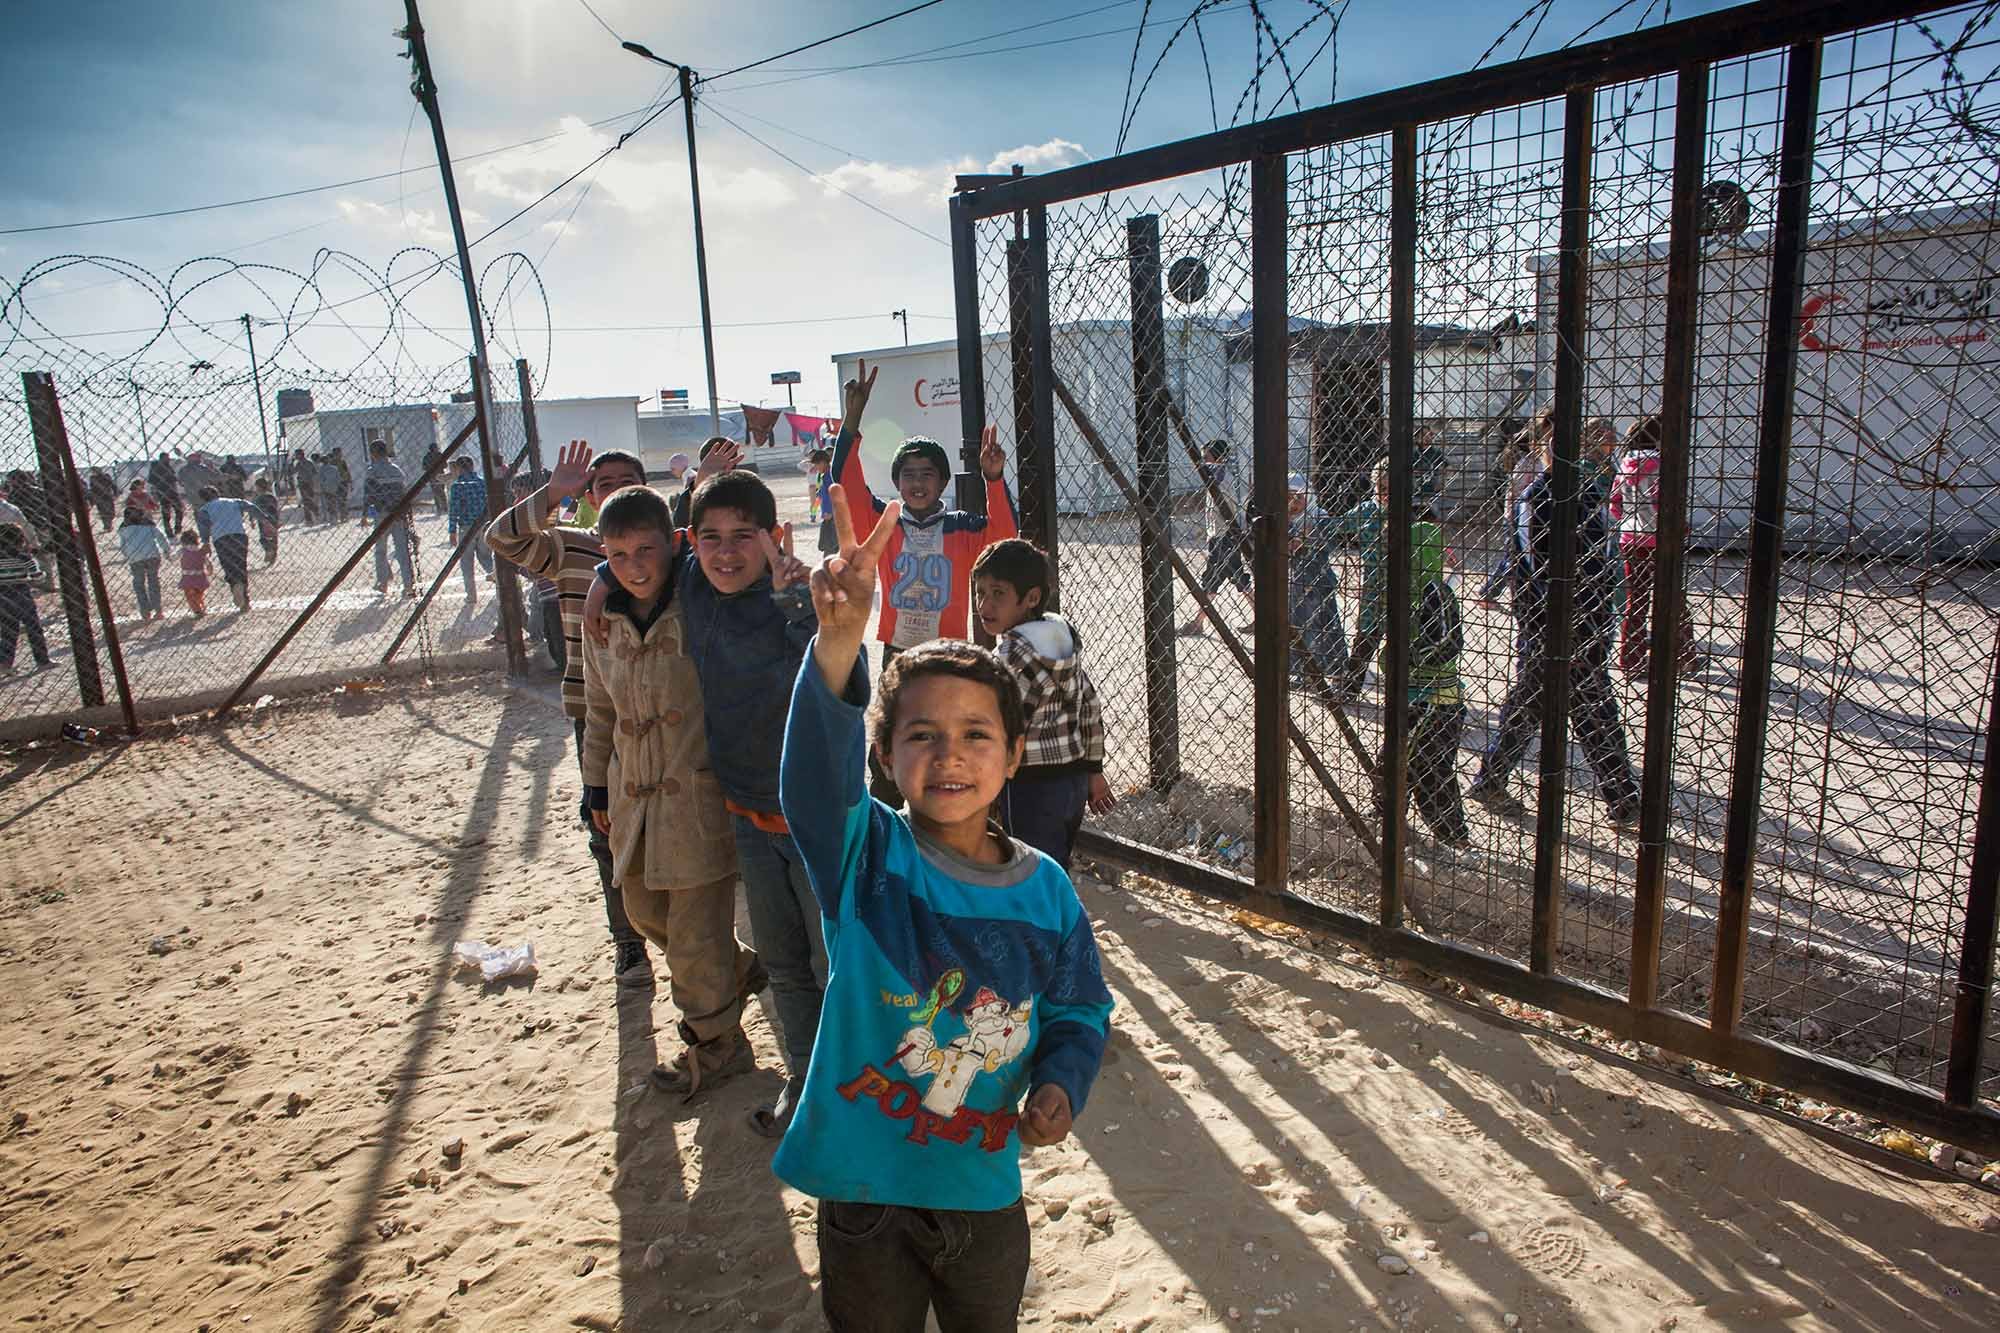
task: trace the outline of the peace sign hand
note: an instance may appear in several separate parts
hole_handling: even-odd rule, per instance
[[[847,381],[843,390],[843,429],[851,433],[858,431],[880,369],[879,363],[873,371],[868,370],[865,360],[858,360],[857,365],[857,378]]]
[[[814,655],[828,688],[837,694],[844,694],[871,615],[879,562],[898,526],[900,501],[889,502],[865,540],[857,542],[842,486],[836,484],[829,489],[839,550],[810,575],[813,603],[819,626]]]
[[[996,426],[989,424],[983,428],[981,436],[980,462],[982,473],[988,481],[1001,480],[1004,476],[1006,453],[998,443]]]
[[[775,542],[769,532],[758,529],[757,538],[766,558],[771,576],[773,594],[779,593],[810,579],[811,569],[794,554],[794,541],[792,525],[787,523],[778,527],[779,538]]]

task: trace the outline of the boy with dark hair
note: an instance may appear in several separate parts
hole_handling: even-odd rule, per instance
[[[604,549],[595,531],[556,522],[563,501],[587,492],[602,501],[627,486],[644,486],[644,468],[636,456],[616,450],[594,455],[585,441],[573,440],[561,448],[550,481],[498,516],[487,528],[483,538],[496,555],[513,563],[530,576],[555,582],[563,648],[562,707],[573,724],[576,751],[581,762],[586,711],[581,634],[581,612]],[[643,940],[627,921],[613,875],[609,844],[582,808],[579,815],[589,835],[615,951],[614,970],[622,987],[651,986],[653,979]]]
[[[456,551],[461,534],[481,528],[486,515],[487,487],[485,479],[478,474],[471,458],[461,455],[453,460],[455,476],[448,493],[448,539]],[[485,543],[475,539],[467,543],[459,560],[468,609],[477,606],[478,599],[474,563],[490,572],[492,567],[492,554]],[[382,576],[386,581],[386,566],[384,562]],[[384,559],[378,552],[378,563]]]
[[[711,763],[697,663],[690,653],[685,603],[668,595],[677,539],[665,500],[643,486],[630,486],[608,497],[600,511],[598,534],[620,587],[606,601],[610,648],[583,643],[586,713],[582,764],[592,822],[606,835],[627,919],[668,958],[673,1000],[683,1015],[678,1029],[687,1049],[653,1073],[654,1086],[687,1096],[752,1066],[753,1055],[740,1023],[746,990],[751,989],[755,956],[737,944],[733,927],[737,860],[720,782]]]
[[[831,970],[804,1100],[772,1163],[781,1180],[818,1199],[822,1311],[834,1329],[921,1330],[932,1307],[944,1329],[1011,1329],[1026,1280],[1030,1239],[1021,1193],[1020,1148],[1060,1142],[1081,1110],[1101,1060],[1110,1006],[1088,917],[1059,866],[990,825],[987,811],[1022,760],[1024,717],[1015,678],[993,653],[964,642],[929,643],[891,661],[871,709],[863,643],[880,566],[899,530],[897,501],[885,506],[865,543],[856,541],[851,499],[834,492],[839,551],[810,577],[819,631],[794,691],[783,752],[781,800],[822,914]],[[872,800],[863,789],[864,709],[875,748],[909,797],[907,814]]]
[[[1022,766],[1002,791],[997,809],[1005,831],[1052,857],[1066,872],[1086,807],[1094,813],[1106,813],[1116,804],[1102,773],[1104,731],[1099,695],[1080,661],[1080,636],[1064,617],[1042,609],[1049,592],[1049,566],[1045,553],[1023,538],[1007,538],[984,549],[972,566],[974,609],[982,628],[994,638],[994,651],[1012,672],[1022,692],[1027,726]]]
[[[1004,481],[1005,457],[991,425],[981,435],[980,465],[987,484],[986,514],[946,508],[942,497],[952,476],[950,460],[938,441],[912,436],[896,450],[889,475],[901,498],[899,522],[893,527],[882,557],[885,588],[877,626],[885,663],[893,654],[934,638],[964,638],[968,635],[969,573],[972,560],[990,543],[1019,534],[1015,512]],[[860,361],[856,379],[846,382],[843,395],[844,414],[831,461],[830,476],[841,486],[853,530],[871,528],[887,506],[870,491],[860,457],[860,425],[880,365],[872,372]],[[893,805],[901,799],[893,784],[871,758],[872,794]]]
[[[194,514],[203,546],[210,546],[239,613],[250,610],[248,571],[248,523],[261,523],[262,515],[250,501],[221,495],[217,487],[204,485],[198,493],[201,504]]]

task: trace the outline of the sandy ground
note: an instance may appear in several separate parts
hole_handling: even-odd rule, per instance
[[[761,1069],[687,1107],[647,1089],[643,1074],[673,1047],[670,1001],[614,987],[593,872],[574,818],[576,768],[551,688],[474,682],[287,701],[225,727],[103,750],[60,745],[13,753],[0,773],[0,1017],[0,1309],[17,1326],[76,1328],[817,1328],[810,1201],[778,1186],[743,1116],[778,1085],[769,1019],[751,1016]],[[1076,1138],[1025,1160],[1036,1257],[1023,1323],[1103,1329],[1581,1328],[1973,1329],[2000,1326],[1992,1195],[1890,1174],[1747,1111],[1702,1100],[1374,972],[1358,954],[1322,955],[1244,930],[1173,890],[1081,879],[1118,1004],[1106,1066]],[[451,945],[469,938],[536,946],[539,977],[491,986],[453,972]]]

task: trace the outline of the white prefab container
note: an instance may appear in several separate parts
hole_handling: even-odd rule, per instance
[[[2000,291],[2000,228],[1987,212],[1953,209],[1846,220],[1809,229],[1801,314],[1785,523],[1787,548],[1928,559],[1994,552],[2000,521],[2000,448],[1996,448],[1996,416],[2000,416],[2000,343],[1995,336],[1995,297]],[[1691,543],[1709,547],[1739,546],[1749,530],[1755,480],[1769,277],[1769,236],[1752,232],[1702,256],[1689,513]],[[1585,412],[1617,418],[1621,426],[1659,408],[1667,261],[1664,244],[1595,253],[1590,261]],[[1551,375],[1556,278],[1553,256],[1536,257],[1543,382]]]
[[[897,448],[910,436],[927,436],[943,443],[957,466],[963,432],[956,342],[942,342],[841,353],[832,358],[841,384],[855,376],[859,362],[879,371],[863,428],[863,460],[878,495],[889,493],[888,466]],[[1051,331],[1054,368],[1131,482],[1135,479],[1135,419],[1129,327],[1124,321],[1082,321],[1057,325]],[[1168,387],[1197,439],[1238,436],[1238,411],[1231,394],[1222,327],[1209,322],[1168,319],[1164,330]],[[1101,466],[1067,411],[1056,403],[1057,507],[1063,513],[1093,514],[1125,507],[1118,485]],[[1017,482],[1009,343],[1003,334],[988,334],[983,343],[983,379],[987,420],[996,424],[1009,456],[1009,484]],[[1169,439],[1169,486],[1177,495],[1198,489],[1198,478],[1177,435]]]
[[[554,468],[557,449],[572,439],[586,440],[596,453],[614,449],[639,454],[637,398],[630,396],[537,399],[535,412],[544,468]],[[494,447],[503,465],[511,462],[527,440],[519,401],[494,402]],[[440,408],[442,438],[449,442],[473,415],[471,403],[452,403]],[[476,449],[476,441],[468,441],[468,448]]]

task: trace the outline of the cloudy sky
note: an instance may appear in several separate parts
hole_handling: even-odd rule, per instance
[[[111,256],[159,276],[206,255],[303,274],[319,262],[321,312],[299,349],[328,365],[365,361],[389,318],[370,274],[417,275],[429,262],[406,248],[451,246],[430,135],[409,94],[398,0],[145,0],[12,0],[0,63],[0,100],[16,128],[0,210],[0,290],[56,255]],[[1198,0],[949,0],[801,55],[716,80],[698,98],[697,122],[721,399],[783,402],[770,371],[802,370],[801,404],[832,401],[831,353],[901,342],[891,310],[908,309],[913,342],[952,336],[945,198],[954,171],[1055,167],[1115,152],[1135,46],[1139,81]],[[424,0],[424,16],[469,232],[478,237],[537,199],[639,123],[671,74],[619,48],[623,37],[712,76],[904,8],[915,0]],[[676,105],[590,171],[476,246],[475,269],[515,251],[535,262],[548,306],[515,261],[496,262],[484,278],[500,346],[549,363],[544,394],[650,393],[666,385],[704,396],[682,120]],[[1472,66],[1530,0],[1264,0],[1256,8],[1282,37],[1306,105],[1436,77]],[[102,266],[43,271],[23,294],[37,326],[110,354],[134,349],[159,320],[159,299]],[[1210,83],[1191,27],[1161,60],[1127,133],[1128,147],[1164,142],[1211,129]],[[1558,47],[1612,13],[1595,36],[1722,7],[1722,0],[1550,0],[1508,36],[1496,59]],[[282,273],[198,264],[181,272],[185,319],[277,318],[297,300],[298,280]],[[1226,125],[1258,59],[1252,5],[1218,0],[1201,21],[1219,119]],[[435,365],[464,354],[464,308],[450,273],[410,292],[406,312],[440,330],[408,341],[408,356]],[[242,359],[241,328],[221,325],[150,354]],[[293,191],[292,197],[128,222],[62,225]],[[1284,87],[1274,67],[1263,80],[1262,106]],[[1345,14],[1331,44],[1326,10]]]

